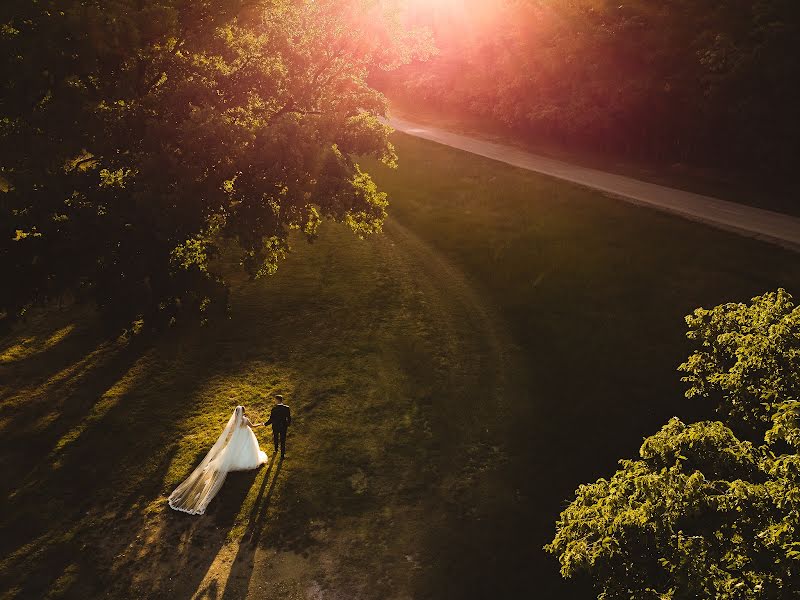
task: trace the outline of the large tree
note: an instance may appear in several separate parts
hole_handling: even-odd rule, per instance
[[[796,373],[800,342],[800,310],[784,290],[754,298],[751,304],[726,304],[710,310],[699,309],[687,319],[696,351],[681,368],[688,373],[689,396],[703,395],[717,400],[723,421],[686,424],[675,418],[642,444],[638,460],[620,460],[620,469],[611,476],[577,488],[576,497],[561,515],[554,540],[545,549],[559,557],[563,576],[589,575],[603,600],[722,598],[800,598],[800,402],[800,380]],[[746,432],[755,442],[741,439],[731,427]]]
[[[312,239],[323,219],[343,221],[361,236],[380,231],[388,201],[358,165],[357,156],[373,156],[391,165],[395,158],[386,127],[378,119],[387,110],[382,96],[366,84],[370,72],[394,67],[429,51],[426,36],[404,30],[386,1],[332,0],[10,0],[0,5],[0,222],[0,311],[8,322],[23,314],[27,307],[75,289],[94,299],[107,315],[123,322],[141,315],[152,322],[168,322],[184,313],[205,314],[226,305],[226,285],[209,265],[222,240],[242,254],[240,262],[252,277],[273,272],[288,247],[288,232],[296,228]]]

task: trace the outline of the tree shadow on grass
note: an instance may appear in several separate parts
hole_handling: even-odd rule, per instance
[[[114,597],[188,598],[198,594],[204,597],[217,597],[214,580],[209,585],[209,589],[204,591],[198,589],[218,555],[227,542],[231,528],[235,524],[243,502],[261,471],[247,471],[229,474],[221,491],[214,499],[204,515],[189,515],[168,509],[165,498],[157,515],[137,514],[126,523],[124,529],[129,533],[112,548],[105,549],[104,554],[124,555],[113,566],[110,572],[103,573],[102,585],[93,587],[98,592],[103,591]]]
[[[146,575],[137,597],[178,597],[170,591],[180,575],[181,585],[197,586],[222,545],[254,480],[254,473],[232,474],[206,516],[198,518],[170,511],[162,494],[180,443],[179,428],[191,410],[193,402],[169,402],[170,397],[190,398],[212,373],[197,366],[209,363],[216,350],[212,344],[176,344],[169,342],[154,346],[146,337],[106,350],[98,360],[86,361],[93,348],[78,337],[65,341],[61,351],[82,365],[57,385],[41,391],[37,402],[21,402],[15,407],[0,441],[0,463],[7,474],[4,506],[0,522],[0,586],[11,591],[10,597],[93,597],[110,593],[127,598],[139,583],[136,575]],[[177,358],[188,363],[173,376],[164,376],[169,388],[160,393],[151,379]],[[30,364],[49,358],[43,353]]]
[[[68,339],[85,329],[76,323],[77,307],[72,307],[66,310],[56,311],[46,309],[38,310],[35,315],[26,322],[13,324],[0,332],[0,365],[14,364],[18,367],[29,361],[36,359],[46,352],[58,353]]]
[[[74,375],[95,364],[105,355],[111,353],[121,345],[116,336],[102,330],[96,316],[84,310],[76,308],[71,310],[37,317],[32,335],[25,327],[18,327],[3,337],[0,346],[5,349],[0,353],[0,377],[4,383],[0,385],[0,417],[17,412],[18,403],[12,400],[25,391],[26,404],[38,402],[46,396],[45,392],[70,382]],[[20,348],[20,352],[14,352],[14,348]]]
[[[149,343],[142,341],[111,352],[110,356],[87,366],[71,379],[66,389],[48,390],[40,401],[19,403],[0,439],[0,462],[5,474],[1,485],[0,493],[7,497],[10,503],[19,507],[23,519],[10,520],[0,551],[10,552],[9,545],[22,545],[48,531],[52,523],[40,520],[35,507],[42,501],[37,495],[59,493],[50,501],[70,505],[73,510],[81,510],[91,498],[81,496],[81,490],[93,489],[91,485],[83,487],[82,479],[93,477],[93,460],[85,456],[86,452],[79,452],[77,462],[69,452],[60,461],[53,451],[60,440],[76,427],[84,435],[92,433],[81,429],[87,416],[106,392],[120,380],[149,348]],[[90,447],[89,455],[98,449]],[[86,457],[86,463],[79,464]]]
[[[144,479],[145,484],[121,500],[110,504],[107,512],[98,504],[89,487],[77,486],[76,490],[81,488],[87,491],[87,497],[81,501],[72,501],[73,511],[67,511],[62,507],[59,516],[42,524],[50,526],[49,537],[32,547],[36,555],[31,562],[29,556],[22,555],[18,558],[28,561],[22,566],[25,570],[18,598],[38,598],[51,597],[80,598],[97,597],[111,586],[103,581],[102,569],[109,565],[102,563],[106,548],[126,538],[125,526],[135,519],[131,512],[119,507],[136,506],[139,499],[155,492],[175,454],[175,448],[171,448],[160,459]],[[45,487],[53,490],[58,483],[49,482]],[[63,521],[63,514],[68,514],[68,518]]]

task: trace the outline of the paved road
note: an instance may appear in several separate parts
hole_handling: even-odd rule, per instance
[[[531,153],[515,147],[458,134],[431,126],[418,124],[400,117],[393,117],[388,122],[393,128],[408,134],[483,156],[521,168],[541,173],[602,191],[627,201],[679,215],[686,218],[767,241],[800,252],[800,218],[646,182],[627,177],[567,163]]]

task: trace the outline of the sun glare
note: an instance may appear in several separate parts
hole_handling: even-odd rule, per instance
[[[406,0],[406,8],[409,20],[413,23],[430,27],[437,35],[439,39],[452,36],[467,37],[476,32],[485,28],[502,15],[503,7],[500,2],[488,0]]]

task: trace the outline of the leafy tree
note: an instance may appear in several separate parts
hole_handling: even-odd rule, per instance
[[[686,320],[689,327],[688,338],[694,342],[696,349],[679,369],[687,374],[681,379],[691,385],[685,394],[690,398],[700,397],[712,400],[730,425],[745,433],[755,432],[756,438],[763,436],[777,407],[783,402],[800,400],[800,308],[794,305],[792,298],[784,289],[752,299],[752,304],[726,304],[710,309],[696,309]]]
[[[395,158],[386,127],[378,119],[386,110],[384,98],[366,83],[371,71],[392,68],[429,51],[425,35],[404,31],[390,5],[380,2],[317,0],[118,0],[8,1],[0,5],[0,175],[8,190],[0,194],[0,275],[7,284],[0,287],[0,309],[9,321],[23,314],[27,307],[76,288],[91,296],[109,317],[123,322],[142,315],[153,323],[173,321],[180,311],[203,315],[226,308],[226,286],[210,265],[224,239],[240,250],[240,262],[253,278],[273,272],[288,249],[288,231],[296,229],[312,240],[324,218],[345,222],[360,237],[380,231],[388,201],[357,163],[357,157],[369,155],[393,165]]]
[[[763,424],[761,439],[755,443],[738,438],[726,422],[703,422],[686,425],[674,417],[657,434],[645,439],[636,460],[620,460],[620,468],[611,478],[580,486],[572,503],[560,514],[555,539],[544,549],[560,558],[562,576],[590,575],[601,599],[800,598],[800,405],[795,399],[800,388],[798,379],[771,372],[768,367],[795,360],[800,341],[786,332],[797,324],[789,294],[782,290],[753,299],[751,305],[727,304],[689,316],[690,338],[702,346],[687,363],[693,365],[692,383],[705,389],[733,412],[732,421]],[[758,346],[763,369],[754,371]],[[759,378],[764,381],[765,392],[757,391]],[[742,379],[732,375],[740,370],[747,375]],[[746,380],[747,384],[728,384]]]

